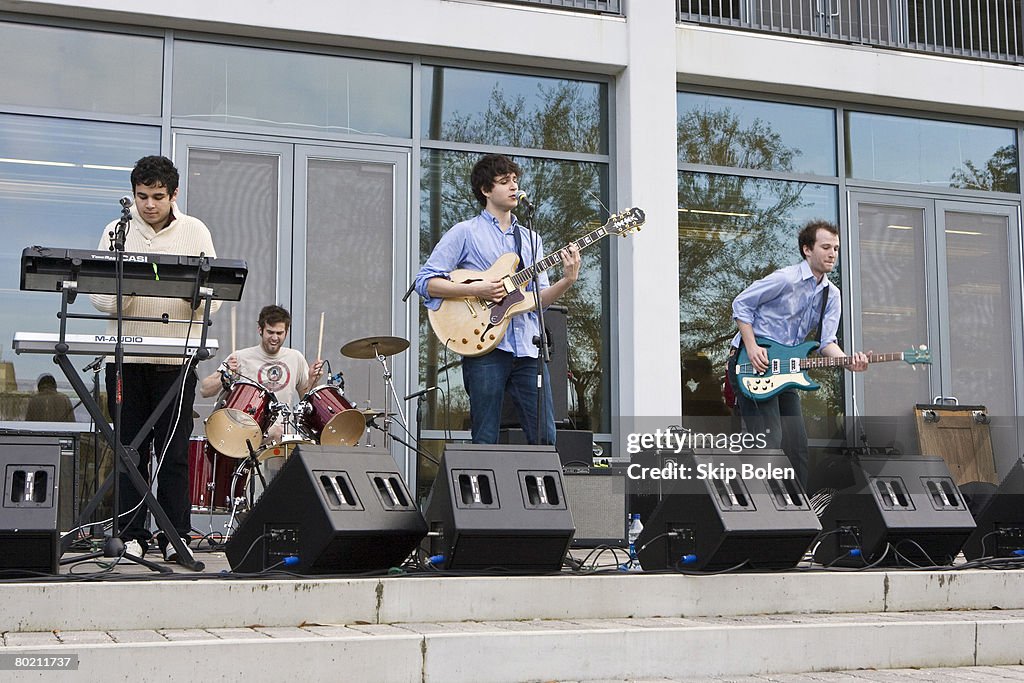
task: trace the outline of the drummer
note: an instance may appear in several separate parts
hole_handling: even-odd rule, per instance
[[[283,346],[291,325],[291,316],[287,310],[277,305],[267,305],[260,312],[258,320],[259,345],[241,349],[231,355],[219,366],[217,370],[201,380],[199,387],[202,397],[210,397],[222,390],[228,391],[233,381],[240,378],[255,382],[274,393],[278,402],[291,406],[297,405],[300,397],[315,386],[322,373],[323,361],[318,359],[311,367],[299,351]],[[274,425],[268,431],[263,443],[280,442],[283,434],[283,416],[279,416]]]

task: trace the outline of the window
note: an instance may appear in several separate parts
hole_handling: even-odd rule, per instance
[[[172,112],[177,125],[191,121],[226,124],[235,127],[264,127],[297,129],[313,137],[339,135],[411,136],[411,66],[407,64],[256,48],[178,41],[175,45]]]
[[[859,112],[846,112],[848,147],[846,176],[855,179],[908,183],[937,187],[1010,192],[1018,192],[1018,175],[1016,135],[1014,129]]]
[[[161,115],[163,42],[161,38],[8,23],[0,23],[0,63],[4,64],[4,87],[0,89],[0,104],[115,114],[157,116]]]
[[[680,92],[677,96],[678,126],[678,154],[680,163],[836,176],[835,114],[831,109],[701,94]]]
[[[33,245],[91,250],[98,246],[105,225],[120,217],[119,197],[130,193],[130,171],[141,156],[159,153],[159,128],[151,127],[0,114],[0,212],[4,217],[7,238],[0,250],[0,319],[11,338],[16,331],[56,333],[61,299],[58,294],[19,291],[21,251]],[[2,365],[5,391],[0,420],[24,420],[28,399],[36,390],[37,379],[46,372],[55,376],[59,390],[75,399],[68,382],[47,354],[16,355]],[[103,331],[102,321],[71,321],[68,332]],[[71,310],[96,314],[87,297],[80,295]],[[78,419],[89,420],[83,410]]]
[[[607,84],[600,83],[429,66],[423,68],[422,130],[425,139],[601,154],[607,153]]]

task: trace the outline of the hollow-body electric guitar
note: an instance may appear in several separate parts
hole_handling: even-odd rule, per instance
[[[480,356],[489,352],[500,343],[513,316],[531,309],[534,305],[534,297],[525,292],[535,273],[542,272],[561,262],[561,248],[533,265],[516,271],[520,258],[514,253],[503,254],[491,267],[484,271],[461,269],[450,272],[451,282],[470,283],[483,280],[500,280],[506,293],[500,302],[487,301],[479,297],[463,297],[444,299],[438,309],[428,311],[428,317],[435,334],[444,345],[463,356]],[[634,207],[614,215],[602,226],[572,242],[581,250],[610,235],[624,236],[640,229],[646,220],[644,210]]]
[[[740,389],[744,395],[755,401],[766,400],[791,387],[811,391],[819,389],[819,385],[810,379],[806,371],[813,368],[842,367],[852,364],[852,357],[833,357],[819,356],[807,358],[819,345],[818,341],[810,341],[794,346],[785,345],[763,337],[756,337],[757,344],[768,351],[769,366],[764,373],[758,374],[751,363],[745,348],[741,346],[737,360],[736,373]],[[930,351],[923,345],[900,352],[883,354],[868,354],[869,363],[885,362],[901,360],[911,365],[931,363]]]

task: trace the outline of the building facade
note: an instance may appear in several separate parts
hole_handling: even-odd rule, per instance
[[[551,250],[592,229],[626,206],[643,207],[648,221],[640,233],[604,241],[585,253],[584,275],[567,299],[568,371],[565,381],[569,418],[616,458],[634,416],[665,425],[724,412],[720,388],[726,344],[733,332],[728,303],[749,280],[798,259],[794,230],[810,217],[837,222],[845,249],[836,279],[843,292],[842,342],[846,348],[886,351],[927,344],[934,362],[920,371],[885,366],[855,377],[822,374],[823,390],[806,401],[815,445],[827,448],[866,436],[871,443],[909,446],[899,421],[938,395],[988,407],[1002,473],[1022,450],[1016,417],[1024,397],[1021,302],[1019,135],[1024,115],[1020,6],[973,5],[956,15],[940,0],[915,4],[839,2],[832,6],[637,0],[302,2],[286,7],[272,0],[185,2],[145,10],[123,0],[0,2],[0,51],[7,67],[0,90],[0,190],[4,329],[55,331],[56,296],[18,291],[20,250],[32,244],[92,249],[117,210],[133,161],[146,154],[170,155],[183,174],[179,206],[210,225],[219,256],[247,259],[251,274],[236,312],[238,339],[228,340],[230,305],[219,311],[213,331],[221,352],[255,343],[255,314],[265,303],[277,302],[293,311],[292,345],[314,357],[324,316],[323,355],[346,378],[346,397],[363,408],[395,404],[379,363],[342,357],[343,343],[376,334],[405,337],[413,346],[389,360],[398,398],[429,385],[443,389],[402,407],[427,443],[465,436],[467,404],[457,359],[434,340],[416,299],[402,300],[411,278],[443,230],[476,211],[466,172],[480,153],[506,152],[524,166],[523,186],[538,207],[535,223]],[[6,353],[3,421],[15,424],[48,358]],[[390,445],[411,477],[415,460],[403,446]]]

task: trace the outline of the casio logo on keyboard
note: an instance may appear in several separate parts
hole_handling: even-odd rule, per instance
[[[123,253],[123,262],[133,262],[148,263],[150,260],[146,254],[139,254]],[[116,256],[111,254],[99,253],[100,254],[94,253],[89,257],[93,260],[108,261],[112,261],[116,260]]]
[[[94,336],[94,341],[98,343],[116,343],[117,339],[117,335],[106,335],[98,334]],[[144,338],[141,336],[121,336],[121,342],[123,343],[134,344],[139,344],[143,342]]]

